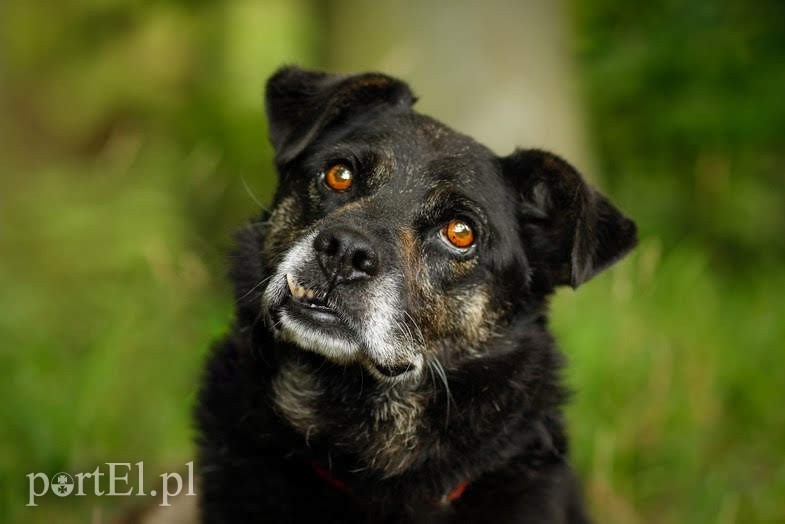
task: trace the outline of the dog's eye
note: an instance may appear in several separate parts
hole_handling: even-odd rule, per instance
[[[353,180],[353,175],[350,168],[343,164],[339,163],[333,165],[325,172],[324,179],[325,184],[330,188],[336,191],[346,191],[351,187]]]
[[[472,246],[474,242],[474,233],[471,227],[466,222],[457,219],[453,219],[446,225],[442,228],[441,233],[443,237],[452,245],[460,249],[466,249]]]

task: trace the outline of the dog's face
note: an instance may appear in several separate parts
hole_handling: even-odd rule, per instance
[[[578,285],[625,254],[635,244],[635,226],[558,157],[539,151],[518,151],[502,159],[478,143],[411,109],[415,99],[406,84],[383,75],[336,76],[286,67],[271,78],[266,89],[269,126],[280,176],[279,187],[262,236],[261,256],[272,273],[263,292],[262,307],[279,337],[340,363],[362,363],[380,380],[416,378],[433,358],[451,363],[483,355],[488,338],[504,336],[504,329],[515,316],[536,311],[556,285]]]

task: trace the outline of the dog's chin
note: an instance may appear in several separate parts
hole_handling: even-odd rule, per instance
[[[364,362],[370,374],[379,381],[393,384],[402,383],[409,383],[418,381],[422,377],[423,360],[419,355],[411,361],[405,364],[399,364],[387,366],[369,361]]]
[[[363,365],[373,377],[381,382],[396,383],[413,381],[421,375],[422,359],[419,355],[405,363],[387,364],[376,362],[368,356],[349,328],[341,321],[340,317],[328,311],[320,310],[309,310],[308,307],[291,300],[277,308],[273,316],[277,319],[275,333],[279,338],[304,350],[316,353],[335,363],[344,365],[355,364]]]
[[[391,383],[410,382],[420,377],[422,368],[422,359],[419,355],[409,362],[389,365],[381,364],[370,359],[357,341],[352,336],[346,327],[332,324],[330,320],[324,325],[316,325],[314,319],[304,318],[298,314],[296,309],[284,307],[278,310],[277,316],[279,320],[276,332],[280,338],[304,350],[316,353],[335,363],[344,365],[357,364],[364,366],[372,376],[381,382]]]

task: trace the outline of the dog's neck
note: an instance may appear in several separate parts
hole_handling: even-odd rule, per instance
[[[531,447],[559,454],[564,453],[559,408],[565,396],[557,380],[560,363],[556,351],[528,351],[524,348],[509,348],[502,339],[487,355],[447,370],[448,390],[440,379],[426,372],[419,381],[389,384],[376,380],[360,365],[340,366],[280,342],[275,373],[271,382],[274,408],[303,439],[302,449],[327,448],[330,453],[343,455],[352,468],[383,479],[409,475],[428,477],[430,471],[459,469],[470,476],[482,473],[474,468],[492,466],[489,456],[495,456],[497,467]],[[550,337],[543,331],[527,338],[530,344],[551,345]]]
[[[319,356],[290,353],[280,361],[280,366],[272,380],[272,394],[276,409],[296,431],[304,436],[304,444],[308,446],[317,441],[326,441],[333,450],[357,457],[359,466],[382,472],[385,477],[398,474],[410,467],[416,456],[424,430],[423,415],[428,399],[422,384],[408,383],[394,384],[380,383],[359,365],[340,367],[321,361]]]

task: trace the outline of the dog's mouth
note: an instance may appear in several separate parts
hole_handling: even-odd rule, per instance
[[[303,316],[319,324],[325,324],[334,325],[342,322],[338,313],[334,308],[328,305],[326,293],[318,290],[311,289],[297,283],[292,275],[287,273],[285,276],[289,295],[288,300],[293,309],[301,316]]]
[[[300,336],[297,340],[310,349],[337,346],[345,349],[337,353],[331,350],[325,352],[326,356],[336,357],[339,361],[350,358],[350,354],[362,347],[359,340],[361,340],[351,323],[339,310],[334,298],[330,299],[326,291],[309,287],[299,282],[293,274],[287,272],[284,276],[286,282],[285,291],[289,291],[276,309],[287,319],[295,322],[295,329]],[[366,356],[365,361],[379,374],[376,376],[393,379],[405,376],[418,368],[413,363],[395,364],[382,364]],[[358,348],[353,350],[348,348]]]

